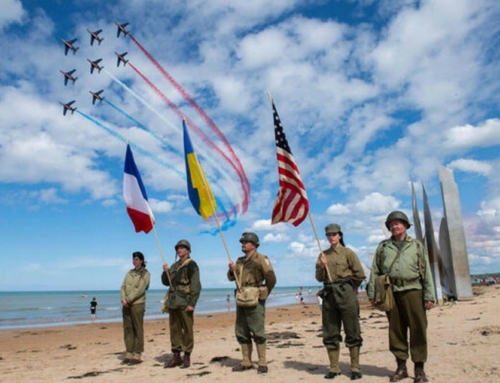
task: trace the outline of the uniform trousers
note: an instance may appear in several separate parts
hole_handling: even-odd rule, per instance
[[[123,320],[124,340],[127,353],[134,353],[139,354],[144,351],[144,332],[143,328],[145,309],[145,303],[133,304],[122,308]]]
[[[390,350],[396,358],[407,361],[410,350],[411,360],[415,363],[425,363],[427,359],[427,318],[423,301],[422,290],[415,289],[394,293],[395,304],[393,309],[387,313],[389,324],[389,346]],[[409,332],[409,343],[408,340],[408,330]]]
[[[181,308],[177,309],[169,309],[169,324],[170,330],[171,350],[174,351],[191,353],[194,347],[194,335],[193,331],[194,317],[194,312],[186,312],[185,308]]]
[[[262,344],[266,342],[265,327],[265,301],[260,299],[258,305],[255,307],[241,307],[237,306],[236,313],[235,336],[239,344],[251,344],[253,338],[256,344]]]
[[[337,283],[325,289],[325,295],[323,299],[322,312],[323,340],[325,347],[333,349],[339,349],[340,342],[342,342],[341,327],[344,326],[345,338],[345,344],[347,348],[357,347],[361,347],[363,341],[360,328],[359,319],[359,304],[352,285],[345,283],[343,284]]]

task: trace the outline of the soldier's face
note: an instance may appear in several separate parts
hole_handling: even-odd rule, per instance
[[[241,244],[242,248],[242,252],[246,254],[255,250],[256,248],[253,242],[246,241],[242,241]]]
[[[406,231],[406,225],[404,221],[397,219],[390,221],[388,225],[391,233],[395,237],[403,235]]]
[[[340,233],[327,233],[326,235],[329,242],[331,246],[335,246],[339,243],[341,238]]]
[[[189,254],[189,250],[186,247],[182,246],[178,246],[176,250],[177,254],[179,257],[179,258],[183,259]]]

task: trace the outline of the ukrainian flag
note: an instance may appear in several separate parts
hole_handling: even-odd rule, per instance
[[[189,198],[195,210],[205,220],[209,217],[215,214],[216,204],[215,200],[203,170],[197,159],[196,155],[194,152],[186,125],[185,120],[183,120],[184,145],[187,180],[187,186]]]

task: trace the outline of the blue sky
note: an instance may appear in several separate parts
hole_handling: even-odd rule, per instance
[[[30,1],[2,0],[0,75],[0,229],[2,265],[0,291],[118,289],[135,250],[144,251],[152,277],[152,288],[159,288],[162,259],[153,232],[135,234],[121,195],[126,138],[135,145],[134,155],[148,193],[163,254],[170,264],[174,259],[174,245],[180,238],[190,239],[205,287],[230,287],[226,277],[228,257],[219,234],[214,221],[202,221],[187,200],[180,117],[163,100],[167,97],[202,130],[220,152],[192,132],[191,138],[222,209],[241,206],[244,194],[236,171],[219,153],[230,154],[223,141],[130,38],[117,37],[114,21],[129,22],[130,33],[187,92],[223,132],[242,165],[251,187],[248,209],[232,217],[224,234],[232,260],[241,255],[238,239],[243,231],[255,231],[261,239],[260,251],[272,259],[280,286],[315,285],[314,264],[319,251],[309,219],[296,228],[288,224],[270,225],[270,216],[278,184],[272,113],[266,91],[272,94],[309,196],[312,216],[324,247],[323,226],[334,221],[342,226],[346,242],[369,267],[376,244],[387,235],[382,225],[389,210],[411,211],[410,174],[415,182],[421,210],[421,184],[426,186],[436,231],[443,214],[437,168],[441,165],[452,169],[459,188],[471,273],[500,271],[500,81],[499,32],[500,5],[496,0],[362,1],[285,0],[269,1],[98,1]],[[65,56],[61,39],[77,38],[78,52]],[[102,29],[103,44],[90,46],[88,30]],[[90,75],[88,59],[102,58],[103,72]],[[78,111],[63,117],[60,102],[75,101]],[[74,69],[77,82],[64,86],[61,72]],[[115,52],[126,52],[130,64],[117,68]],[[92,106],[90,91],[102,90],[105,101]],[[158,90],[153,89],[133,68],[143,74]]]

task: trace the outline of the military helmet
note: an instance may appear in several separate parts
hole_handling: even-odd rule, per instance
[[[259,238],[255,233],[251,232],[246,232],[242,234],[242,236],[239,241],[242,243],[243,242],[251,242],[257,247],[260,245]]]
[[[175,249],[176,251],[179,246],[182,246],[186,248],[190,251],[191,251],[191,246],[189,241],[188,240],[182,239],[183,240],[179,240],[175,246]]]
[[[404,212],[400,211],[392,211],[387,217],[385,224],[388,230],[389,230],[389,223],[394,220],[399,220],[403,221],[406,225],[407,229],[411,227],[411,224],[407,216]]]

